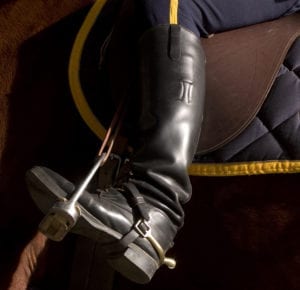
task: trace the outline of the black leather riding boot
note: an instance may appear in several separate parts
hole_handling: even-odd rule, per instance
[[[100,190],[96,195],[85,192],[78,202],[81,214],[79,220],[72,231],[98,241],[102,246],[112,267],[128,278],[139,283],[149,282],[156,271],[163,263],[171,268],[175,266],[173,260],[165,257],[166,251],[173,246],[174,237],[183,224],[184,215],[182,205],[191,197],[191,187],[187,169],[194,155],[200,132],[203,113],[204,89],[204,54],[198,37],[178,25],[165,25],[151,29],[142,36],[139,43],[139,67],[141,106],[141,113],[139,129],[141,138],[139,147],[132,161],[131,171],[126,182],[116,187]],[[27,173],[27,181],[33,198],[42,210],[46,212],[56,200],[66,197],[74,190],[74,186],[58,174],[44,167],[35,167]]]

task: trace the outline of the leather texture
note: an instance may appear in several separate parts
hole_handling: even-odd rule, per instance
[[[204,54],[199,38],[177,25],[163,26],[152,29],[145,34],[140,42],[140,57],[141,95],[142,109],[139,127],[142,145],[134,158],[133,167],[133,174],[142,180],[154,185],[159,184],[164,185],[164,196],[168,196],[171,201],[185,202],[190,198],[191,188],[188,176],[186,172],[188,166],[191,162],[198,143],[203,115],[203,111],[205,88],[205,61]]]
[[[139,149],[133,158],[131,174],[129,182],[135,185],[141,195],[145,200],[149,211],[151,230],[153,235],[165,251],[172,246],[174,237],[177,231],[183,224],[184,215],[181,204],[189,199],[191,194],[191,185],[187,172],[187,168],[194,156],[199,136],[203,112],[205,82],[204,75],[204,53],[198,38],[178,25],[167,25],[157,27],[146,32],[139,42],[139,66],[141,109],[141,115],[139,125]],[[98,200],[90,195],[85,195],[81,201],[85,208],[92,211],[94,216],[110,227],[124,234],[129,231],[135,222],[142,217],[131,210],[133,197],[125,189],[121,193],[112,188],[100,193]],[[149,245],[142,245],[145,250],[153,254],[149,249]]]
[[[86,192],[80,197],[78,204],[81,215],[72,231],[96,240],[104,250],[112,267],[133,281],[140,283],[149,282],[157,269],[164,263],[171,267],[175,264],[172,259],[164,258],[166,251],[172,247],[174,238],[184,221],[184,213],[181,205],[191,197],[191,185],[187,170],[195,153],[199,137],[203,115],[205,88],[205,58],[200,39],[188,31],[177,25],[162,25],[147,31],[140,40],[138,49],[139,53],[139,94],[141,105],[139,128],[139,145],[131,163],[131,170],[125,180],[121,180],[113,187],[97,190],[94,195]],[[27,173],[27,182],[33,198],[40,208],[45,212],[53,205],[54,200],[63,199],[73,191],[73,185],[52,170],[36,166]],[[149,229],[151,233],[150,238],[145,235]]]
[[[300,142],[300,122],[299,118],[300,106],[300,37],[293,44],[281,65],[273,85],[267,97],[260,110],[246,129],[233,140],[219,149],[207,154],[195,157],[198,162],[230,162],[253,161],[280,160],[300,160],[300,150],[299,146]]]
[[[230,31],[217,34],[212,37],[207,39],[202,40],[207,59],[207,91],[202,134],[197,151],[198,155],[207,153],[218,149],[235,139],[253,120],[261,108],[275,80],[280,67],[289,49],[295,40],[300,34],[300,12],[292,15],[275,20]]]

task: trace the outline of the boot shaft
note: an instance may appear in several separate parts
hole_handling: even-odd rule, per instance
[[[178,25],[162,25],[149,30],[141,38],[139,44],[139,71],[140,83],[139,91],[141,114],[139,126],[142,139],[140,148],[134,160],[135,173],[151,179],[151,184],[156,181],[168,188],[172,197],[184,202],[190,198],[191,190],[187,169],[194,156],[200,133],[203,116],[203,111],[205,88],[205,56],[199,38]]]

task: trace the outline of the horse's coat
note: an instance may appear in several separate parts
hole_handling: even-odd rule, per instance
[[[0,84],[0,202],[1,206],[0,219],[0,229],[1,233],[0,246],[0,289],[26,289],[28,281],[35,269],[39,254],[44,250],[45,240],[41,235],[35,235],[37,223],[40,217],[29,197],[24,182],[25,170],[31,165],[33,161],[40,162],[48,160],[63,164],[63,156],[68,150],[65,140],[72,135],[67,133],[68,125],[74,121],[74,115],[65,120],[63,115],[68,112],[71,104],[68,100],[68,89],[66,83],[65,69],[67,65],[70,48],[82,20],[82,15],[77,15],[74,22],[64,18],[87,5],[92,1],[40,1],[18,0],[16,1],[2,1],[0,5]],[[56,131],[60,123],[65,123],[67,127],[63,125],[61,130]],[[48,145],[53,148],[46,153]],[[65,148],[57,151],[55,147]],[[52,149],[54,154],[47,155]]]

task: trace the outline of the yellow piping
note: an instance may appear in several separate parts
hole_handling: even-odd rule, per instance
[[[107,0],[97,0],[93,5],[87,15],[76,37],[70,56],[68,73],[69,79],[69,84],[73,99],[76,106],[81,116],[91,130],[95,133],[97,137],[103,140],[106,132],[105,128],[102,125],[92,111],[85,97],[81,86],[80,77],[80,65],[83,48],[86,41],[88,35],[96,20]]]
[[[170,0],[170,13],[169,18],[170,24],[178,24],[178,10],[179,0]]]
[[[189,175],[196,176],[235,176],[250,175],[271,174],[300,173],[300,161],[298,160],[296,161],[273,161],[251,162],[230,163],[216,164],[206,164],[196,163],[192,164],[189,168]]]

